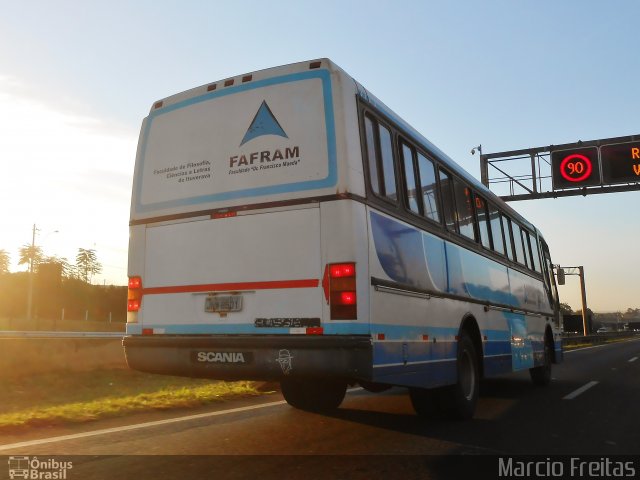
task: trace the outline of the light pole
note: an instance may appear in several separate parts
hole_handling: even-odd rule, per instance
[[[32,316],[32,311],[33,289],[33,267],[35,251],[35,237],[37,229],[34,223],[32,231],[32,241],[29,254],[30,259],[29,264],[29,282],[28,287],[27,310],[27,320],[31,322]]]
[[[27,301],[27,320],[31,322],[32,316],[33,290],[34,265],[35,247],[35,242],[36,232],[39,230],[34,223],[32,231],[32,241],[30,249],[29,260],[29,277]],[[58,230],[56,230],[49,233],[58,233]]]
[[[580,282],[581,291],[582,311],[583,331],[583,335],[586,336],[588,335],[588,315],[587,302],[585,282],[584,270],[584,266],[568,267],[562,267],[558,264],[556,268],[558,272],[562,272],[562,275],[574,275],[579,276]]]

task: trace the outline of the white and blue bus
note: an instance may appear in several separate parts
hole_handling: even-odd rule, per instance
[[[358,384],[373,392],[396,386],[408,387],[415,410],[422,415],[442,408],[453,418],[471,418],[476,405],[480,378],[527,369],[537,385],[550,382],[551,365],[563,359],[558,327],[558,297],[548,247],[537,228],[498,198],[330,60],[321,59],[259,71],[215,82],[155,102],[142,125],[134,175],[130,228],[128,323],[124,346],[129,366],[140,371],[217,379],[279,381],[286,401],[297,408],[316,410],[338,408],[348,385]]]

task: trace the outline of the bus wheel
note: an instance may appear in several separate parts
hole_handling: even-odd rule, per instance
[[[540,366],[532,368],[529,370],[531,378],[534,384],[538,386],[547,386],[551,380],[552,349],[550,340],[548,335],[545,336],[544,349],[544,364]]]
[[[337,409],[343,401],[346,393],[347,383],[343,381],[332,379],[313,379],[285,378],[281,380],[281,391],[287,403],[296,408],[312,411],[328,411]]]
[[[435,389],[431,389],[415,388],[413,387],[409,389],[409,393],[412,405],[417,414],[421,416],[430,418],[433,417],[437,417],[441,411],[439,397],[440,391]]]
[[[475,410],[479,394],[479,366],[477,354],[473,342],[466,332],[463,331],[458,342],[457,365],[457,380],[456,384],[442,389],[442,395],[441,404],[448,417],[457,420],[468,420],[472,418]]]

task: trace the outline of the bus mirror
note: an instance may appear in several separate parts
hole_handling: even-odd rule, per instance
[[[557,269],[557,281],[558,285],[565,285],[565,272],[563,268],[559,267]]]

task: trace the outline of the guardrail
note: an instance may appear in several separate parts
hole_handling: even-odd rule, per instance
[[[0,338],[117,338],[125,336],[125,332],[72,332],[50,331],[0,331]]]
[[[569,334],[563,334],[562,341],[564,346],[569,346],[581,344],[598,344],[605,343],[610,340],[620,338],[631,338],[640,335],[640,332],[622,331],[624,332],[614,332],[598,333],[585,336],[578,334],[573,335]]]

